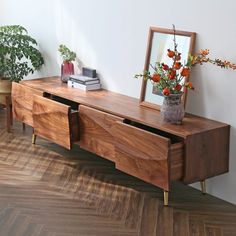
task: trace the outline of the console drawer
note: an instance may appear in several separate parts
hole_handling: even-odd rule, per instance
[[[91,152],[95,153],[100,156],[110,160],[114,162],[115,155],[114,138],[111,133],[111,129],[114,124],[118,121],[123,121],[123,118],[118,117],[86,106],[80,105],[79,108],[79,113],[80,135],[80,147]]]
[[[20,121],[31,126],[33,126],[33,119],[32,115],[33,103],[33,97],[34,95],[43,96],[43,91],[33,89],[15,82],[13,82],[12,85],[12,108],[13,116],[15,119]]]
[[[162,188],[166,190],[170,190],[170,181],[173,180],[180,179],[183,174],[183,143],[178,140],[172,141],[171,139],[131,125],[120,122],[117,122],[113,125],[112,132],[115,138],[116,168]]]
[[[64,104],[44,97],[36,96],[36,94],[33,98],[33,120],[34,134],[47,139],[56,143],[70,150],[74,141],[78,140],[78,111],[72,111],[70,106]]]

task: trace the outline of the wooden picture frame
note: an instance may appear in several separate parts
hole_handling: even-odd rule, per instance
[[[170,48],[170,49],[174,47],[173,39],[174,37],[174,29],[168,29],[156,27],[150,27],[149,32],[147,46],[146,56],[145,60],[144,71],[150,71],[150,65],[157,61],[164,62],[160,58],[167,54],[165,49]],[[163,98],[160,94],[156,94],[151,90],[150,86],[153,86],[150,81],[143,80],[142,83],[140,98],[140,105],[158,110],[159,110],[162,103]],[[194,49],[196,34],[195,32],[189,32],[185,31],[175,30],[175,35],[178,46],[180,46],[184,49],[184,53],[180,50],[178,51],[184,55],[182,62],[186,61],[190,52],[192,54]],[[182,97],[185,106],[187,94],[187,90],[188,89],[184,88],[184,94]],[[152,60],[155,55],[156,60]],[[149,95],[151,91],[153,95]],[[172,42],[170,41],[172,37]],[[158,40],[161,41],[162,42],[158,42]],[[185,82],[187,82],[187,78],[186,80]]]

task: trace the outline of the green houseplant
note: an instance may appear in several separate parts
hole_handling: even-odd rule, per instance
[[[66,46],[62,44],[60,44],[58,50],[60,53],[61,57],[63,61],[63,62],[61,66],[61,78],[62,82],[67,82],[69,78],[70,75],[74,74],[74,64],[71,62],[74,61],[76,58],[76,53],[72,51]]]
[[[59,46],[58,51],[59,51],[61,56],[63,60],[63,62],[67,62],[65,61],[69,62],[74,61],[76,57],[76,53],[72,51],[66,46],[62,44],[60,45]]]
[[[36,48],[37,44],[36,40],[29,36],[27,30],[23,27],[19,25],[11,25],[7,26],[1,26],[0,29],[0,76],[5,78],[9,80],[18,82],[26,76],[31,73],[41,68],[44,63],[43,57],[38,49]]]
[[[31,73],[39,69],[44,64],[44,60],[39,50],[36,48],[37,44],[36,40],[29,36],[27,30],[23,27],[19,25],[10,25],[6,26],[0,26],[0,95],[0,104],[5,104],[6,99],[4,94],[11,93],[11,82],[13,81],[18,82],[26,76]]]

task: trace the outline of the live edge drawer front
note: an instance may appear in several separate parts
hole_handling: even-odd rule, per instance
[[[121,170],[127,173],[137,177],[162,188],[169,191],[170,186],[170,182],[173,178],[171,176],[171,170],[174,170],[175,179],[181,178],[182,175],[183,147],[182,143],[178,143],[172,144],[170,139],[133,126],[128,125],[121,122],[116,122],[112,129],[115,139],[116,163],[116,168]],[[172,158],[172,152],[174,155]],[[172,161],[173,163],[173,169],[172,166]]]
[[[33,126],[32,110],[33,106],[33,96],[36,95],[43,96],[43,91],[33,89],[15,82],[13,82],[12,85],[12,110],[14,119],[18,120],[31,126]]]
[[[86,106],[80,105],[79,108],[80,143],[80,147],[91,152],[95,153],[100,156],[110,160],[114,162],[115,155],[114,138],[111,133],[111,129],[114,124],[118,121],[123,121],[123,118],[118,117]]]
[[[72,115],[70,106],[54,101],[44,97],[34,96],[33,101],[33,119],[34,133],[39,136],[45,138],[62,146],[68,149],[71,149],[73,139],[72,130],[72,126],[77,124],[72,124],[72,120],[78,123],[75,118],[72,119],[73,116],[78,116],[78,112],[73,113]]]

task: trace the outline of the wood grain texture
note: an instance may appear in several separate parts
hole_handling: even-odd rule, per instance
[[[70,125],[71,115],[70,113],[71,111],[69,106],[56,102],[47,98],[42,97],[35,95],[33,98],[33,120],[34,134],[52,141],[68,149],[71,149],[72,142],[71,137],[71,129]]]
[[[229,164],[229,137],[230,127],[228,126],[220,129],[210,131],[189,136],[186,140],[186,150],[184,182],[188,183],[192,183],[198,181],[224,173],[228,172]]]
[[[37,90],[21,84],[13,82],[12,85],[12,110],[14,119],[15,119],[31,126],[33,126],[33,118],[32,114],[33,102],[33,97],[34,95],[43,96],[43,91]]]
[[[163,190],[115,169],[113,163],[81,149],[77,145],[70,151],[39,137],[36,145],[31,145],[31,128],[27,126],[23,133],[21,123],[15,121],[12,133],[7,133],[5,129],[6,110],[0,110],[0,235],[5,236],[186,236],[210,236],[214,235],[231,236],[236,236],[236,206],[207,194],[203,196],[200,191],[177,182],[173,184],[170,196],[170,207],[163,207]]]
[[[182,179],[184,175],[184,167],[185,160],[184,149],[184,145],[181,141],[180,143],[176,143],[171,145],[170,152],[170,179],[173,180],[182,180]]]
[[[70,100],[78,103],[79,104],[86,105],[93,108],[130,120],[144,124],[157,129],[165,131],[183,138],[185,138],[191,135],[228,126],[228,125],[223,123],[192,115],[188,114],[185,115],[182,125],[176,125],[163,123],[160,112],[152,109],[148,109],[141,106],[139,106],[139,100],[131,97],[105,90],[89,91],[86,92],[79,89],[71,88],[66,85],[62,83],[59,77],[49,77],[34,80],[22,81],[20,83],[29,87],[50,93]]]
[[[80,137],[80,147],[84,149],[92,152],[103,157],[112,161],[115,161],[115,155],[114,138],[111,131],[112,127],[116,121],[122,121],[123,119],[119,117],[112,115],[84,106],[80,105],[79,110]]]
[[[191,183],[205,179],[228,171],[229,151],[229,125],[219,122],[192,115],[186,114],[182,125],[176,125],[163,123],[160,113],[161,112],[139,106],[138,99],[133,98],[105,90],[93,91],[86,92],[81,90],[67,87],[67,85],[62,84],[59,77],[51,77],[30,81],[22,81],[21,83],[26,86],[37,90],[46,92],[49,97],[55,97],[69,100],[83,107],[87,106],[91,108],[82,108],[81,113],[81,147],[82,147],[115,162],[118,168],[144,180],[162,187],[169,190],[170,181],[182,179],[187,183]],[[118,120],[124,120],[128,123],[136,123],[158,130],[169,138],[175,137],[183,142],[184,146],[164,144],[164,151],[162,145],[153,145],[152,142],[152,134],[147,140],[142,137],[147,135],[143,129],[139,134],[133,135],[131,139],[126,135],[134,131],[129,132],[119,127],[112,131],[114,122]],[[114,137],[122,130],[118,142],[117,155],[115,155],[114,144]],[[129,146],[131,143],[123,140],[135,140],[134,144],[124,150],[119,147],[119,142]],[[142,147],[151,153],[143,153]],[[164,139],[155,140],[161,144]],[[154,157],[158,156],[160,160],[155,159]],[[68,136],[68,128],[65,134]],[[136,148],[135,143],[139,143]],[[163,160],[163,155],[167,158]],[[158,175],[163,175],[160,179]],[[68,141],[66,146],[69,146]]]
[[[113,125],[112,130],[115,139],[116,155],[116,161],[115,159],[116,168],[146,181],[162,188],[166,190],[170,190],[170,157],[171,143],[169,139],[152,133],[120,122],[115,122],[117,123]],[[183,145],[179,145],[176,149],[183,149]],[[181,169],[179,175],[182,175],[183,170]],[[181,153],[181,157],[183,157],[183,153]]]

